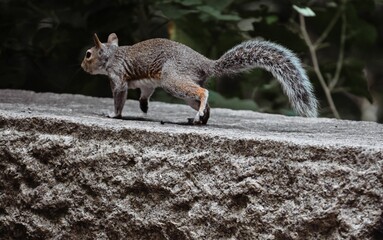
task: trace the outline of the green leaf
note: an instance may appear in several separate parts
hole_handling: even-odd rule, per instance
[[[335,8],[339,5],[335,2],[327,2],[326,5],[327,7],[331,8]]]
[[[311,10],[312,9],[308,7],[302,8],[295,5],[293,5],[293,8],[300,14],[306,17],[312,17],[317,15]]]
[[[348,27],[349,31],[349,38],[353,41],[359,45],[359,47],[364,48],[373,45],[376,41],[378,37],[378,32],[375,26],[369,22],[366,21],[358,15],[358,8],[355,7],[357,6],[349,5],[346,10],[346,14]]]
[[[174,1],[182,5],[187,6],[192,6],[202,4],[202,1],[200,0],[178,0]]]
[[[240,30],[243,31],[253,31],[254,29],[253,23],[257,21],[257,20],[259,21],[258,19],[254,18],[246,18],[248,19],[244,19],[239,22],[238,23],[237,25]]]
[[[270,15],[265,18],[267,24],[270,25],[278,21],[278,16],[274,15]]]
[[[163,4],[164,5],[160,5],[159,8],[165,16],[169,18],[170,19],[178,19],[188,14],[195,12],[195,10],[182,9],[177,7],[173,5]]]
[[[220,11],[224,10],[226,8],[233,2],[235,1],[233,0],[205,0],[206,4],[207,5],[211,7]]]
[[[198,6],[197,9],[204,13],[208,14],[209,15],[218,20],[233,21],[237,21],[242,19],[237,15],[221,14],[221,12],[216,9],[215,9],[210,6]]]
[[[183,43],[198,52],[203,53],[207,51],[207,47],[201,39],[208,38],[210,37],[205,35],[204,36],[204,31],[197,31],[194,29],[204,29],[204,25],[200,23],[202,22],[197,21],[193,21],[185,23],[181,21],[181,23],[179,24],[180,21],[175,21],[174,25],[173,34],[170,36],[172,40]]]

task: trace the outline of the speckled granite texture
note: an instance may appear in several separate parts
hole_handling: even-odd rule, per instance
[[[191,126],[183,125],[187,118],[195,114],[189,106],[151,102],[148,115],[143,117],[136,101],[128,101],[125,107],[123,120],[109,119],[102,115],[112,109],[112,100],[65,94],[40,93],[12,90],[0,90],[0,239],[374,239],[383,239],[382,211],[383,203],[383,126],[375,123],[302,118],[223,109],[212,109],[210,123],[205,126]]]

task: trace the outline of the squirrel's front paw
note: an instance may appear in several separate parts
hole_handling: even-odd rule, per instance
[[[140,108],[142,111],[142,112],[146,114],[148,110],[148,99],[139,99],[140,107]]]
[[[121,114],[109,113],[111,114],[107,114],[106,117],[110,118],[121,119],[122,118]]]

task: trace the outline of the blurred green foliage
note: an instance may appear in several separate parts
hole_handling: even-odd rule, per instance
[[[347,19],[343,66],[341,71],[339,80],[332,94],[341,116],[350,119],[360,119],[360,108],[356,99],[366,98],[381,104],[383,92],[382,66],[383,46],[383,11],[382,1],[366,0],[350,0],[342,5],[343,0],[326,1],[218,0],[121,0],[109,1],[87,0],[69,0],[65,1],[51,0],[0,0],[0,88],[17,88],[44,91],[76,93],[97,96],[111,96],[107,80],[102,76],[91,76],[81,71],[80,64],[86,50],[92,46],[92,34],[97,32],[101,40],[105,40],[110,32],[117,33],[121,45],[130,45],[143,40],[156,37],[169,38],[183,43],[210,58],[216,59],[233,46],[247,39],[260,38],[280,43],[296,52],[302,60],[314,85],[322,106],[321,116],[332,116],[320,85],[314,72],[308,48],[301,36],[299,25],[298,12],[291,6],[309,7],[316,13],[315,17],[306,18],[306,25],[309,33],[313,40],[319,37],[342,6]],[[278,83],[268,72],[259,69],[243,74],[209,81],[210,102],[213,107],[227,107],[235,109],[249,109],[290,115],[294,114]],[[323,75],[330,79],[336,70],[340,48],[341,22],[338,20],[323,43],[318,50],[318,58]],[[156,91],[153,100],[179,102],[175,99],[162,91]],[[129,91],[129,98],[138,98],[138,91]],[[366,71],[371,73],[372,78],[366,81]]]

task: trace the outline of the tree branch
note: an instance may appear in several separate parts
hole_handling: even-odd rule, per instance
[[[306,27],[305,20],[304,16],[300,14],[299,16],[300,22],[301,31],[306,44],[309,48],[310,53],[313,64],[313,67],[316,74],[324,91],[331,110],[336,119],[340,119],[340,116],[337,110],[333,100],[332,97],[331,92],[325,81],[319,66],[318,59],[316,53],[316,48],[312,42],[308,34]]]
[[[344,51],[346,39],[346,30],[347,22],[346,15],[343,11],[342,16],[342,23],[341,30],[340,43],[340,47],[338,59],[335,73],[333,78],[329,84],[329,87],[331,91],[332,91],[338,82],[339,80],[341,71],[343,66],[344,60]]]
[[[329,24],[318,39],[317,39],[315,43],[313,44],[315,48],[318,48],[321,43],[326,39],[328,35],[331,31],[335,25],[338,20],[340,16],[342,11],[343,11],[342,8],[343,7],[339,8],[337,12],[334,16]]]

